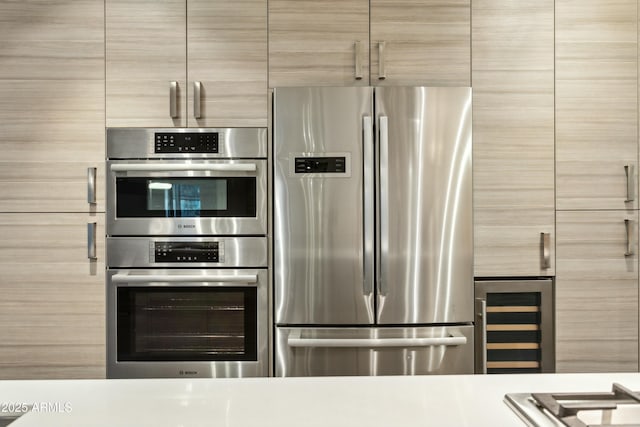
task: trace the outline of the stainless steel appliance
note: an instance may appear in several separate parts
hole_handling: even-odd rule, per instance
[[[274,90],[274,285],[276,336],[276,376],[474,373],[473,337],[472,202],[471,88],[386,87],[322,88],[278,88]]]
[[[107,241],[108,264],[107,279],[107,378],[267,376],[269,372],[268,323],[268,302],[267,237],[109,237]]]
[[[266,128],[174,129],[113,128],[107,130],[107,226],[109,235],[191,235],[196,234],[219,235],[267,235],[267,153]]]
[[[554,327],[553,282],[551,278],[529,279],[477,280],[475,284],[476,312],[476,373],[500,374],[523,373],[555,373],[555,346]]]
[[[269,336],[270,277],[268,269],[267,204],[267,158],[266,129],[123,129],[107,130],[107,350],[107,374],[108,378],[268,376],[270,371]]]
[[[533,427],[586,427],[590,426],[627,427],[640,425],[640,392],[634,392],[619,384],[614,383],[611,392],[542,393],[514,393],[505,395],[505,402],[523,421],[527,425]]]

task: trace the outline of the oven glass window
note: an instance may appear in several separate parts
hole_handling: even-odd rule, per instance
[[[117,352],[119,361],[257,361],[257,289],[244,287],[214,287],[210,288],[198,287],[122,287],[117,289]]]
[[[157,178],[123,177],[116,179],[116,196],[117,216],[121,218],[132,217],[256,217],[256,177],[196,178]]]

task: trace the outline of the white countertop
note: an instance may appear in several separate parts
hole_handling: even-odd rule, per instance
[[[640,390],[640,374],[609,374],[452,375],[448,376],[276,378],[238,379],[185,379],[0,381],[0,412],[10,405],[35,403],[46,410],[32,411],[18,419],[11,427],[98,427],[204,427],[293,426],[352,427],[426,426],[449,427],[520,426],[524,425],[503,402],[504,393],[579,391],[610,391],[612,382],[618,382],[634,390]]]

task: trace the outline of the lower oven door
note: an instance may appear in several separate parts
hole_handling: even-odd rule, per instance
[[[268,275],[266,269],[204,270],[195,269],[156,270],[108,270],[107,299],[107,378],[206,377],[247,377],[268,375]]]
[[[462,325],[458,326],[347,328],[314,328],[276,327],[276,376],[404,375],[449,374],[472,374],[474,369],[473,325]]]

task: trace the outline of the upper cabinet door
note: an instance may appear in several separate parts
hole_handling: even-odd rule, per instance
[[[446,2],[439,0],[371,0],[371,85],[470,86],[470,60],[471,56],[470,37],[470,0],[450,0]]]
[[[104,8],[102,0],[53,0],[49,1],[26,0],[0,2],[0,118],[0,212],[83,212],[104,210],[102,186],[96,185],[96,203],[88,203],[88,168],[97,168],[97,182],[101,183],[104,161]]]
[[[637,0],[556,0],[556,201],[558,210],[583,209],[636,209],[638,196],[636,181],[638,152],[637,63]]]
[[[269,0],[269,87],[296,86],[369,86],[369,0]]]
[[[166,0],[161,2],[149,0],[106,0],[106,127],[163,127],[186,126],[186,5],[185,0]]]
[[[268,105],[267,98],[267,0],[187,0],[187,37],[189,97],[188,106],[189,126],[267,126]]]

